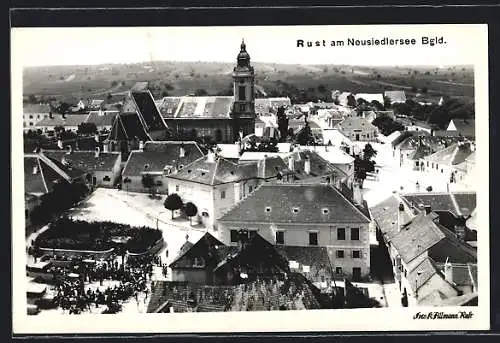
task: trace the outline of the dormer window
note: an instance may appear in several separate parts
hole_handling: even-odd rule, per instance
[[[325,208],[323,208],[322,211],[323,214],[328,214],[329,213],[329,209]]]
[[[180,166],[179,164],[179,168],[178,166],[179,170],[180,170],[184,168],[185,167],[181,164]]]
[[[265,210],[266,213],[270,213],[271,211],[271,207],[266,207]]]
[[[293,209],[292,207],[292,212],[294,213],[298,213],[299,212],[299,208],[298,207],[294,207]]]
[[[150,165],[149,164],[145,164],[144,166],[144,170],[145,170],[149,169]]]

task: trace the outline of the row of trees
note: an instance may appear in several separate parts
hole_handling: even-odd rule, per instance
[[[353,154],[354,159],[354,173],[355,179],[359,182],[362,188],[363,182],[367,178],[367,173],[375,171],[375,161],[371,159],[376,156],[377,152],[370,143],[367,143],[364,148],[361,155],[362,156]]]
[[[168,195],[164,202],[164,206],[166,209],[171,211],[172,219],[174,219],[174,211],[182,209],[186,216],[188,216],[190,220],[190,225],[192,225],[192,217],[196,216],[198,212],[197,206],[193,202],[188,202],[184,204],[180,196],[175,193],[171,193],[173,194]]]

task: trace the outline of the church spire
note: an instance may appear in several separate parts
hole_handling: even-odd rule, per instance
[[[247,51],[246,50],[246,45],[244,41],[244,39],[242,39],[241,48],[239,53],[237,57],[237,65],[240,67],[250,67],[250,57]]]
[[[246,52],[246,46],[244,40],[244,38],[242,38],[241,48],[241,52]]]

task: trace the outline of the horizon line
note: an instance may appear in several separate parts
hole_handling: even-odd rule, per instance
[[[252,63],[259,64],[287,65],[310,66],[338,66],[361,67],[373,67],[371,68],[380,67],[402,68],[415,67],[438,68],[464,66],[473,68],[473,64],[415,64],[409,65],[401,64],[397,65],[391,64],[348,64],[342,63],[338,64],[316,63],[300,63],[280,62],[258,61],[252,61]],[[155,63],[199,63],[236,63],[233,61],[209,60],[205,61],[197,60],[198,61],[182,60],[163,60],[151,61],[144,60],[140,61],[120,62],[105,62],[81,64],[61,64],[37,65],[23,66],[23,68],[59,67],[70,67],[93,66],[123,65],[136,64],[149,64],[151,65]]]

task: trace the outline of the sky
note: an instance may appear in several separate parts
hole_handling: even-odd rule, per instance
[[[356,26],[341,26],[209,27],[128,27],[102,28],[14,28],[11,35],[14,58],[21,58],[23,67],[58,65],[83,65],[113,63],[129,63],[155,61],[203,61],[234,62],[243,37],[253,62],[300,64],[340,64],[381,66],[408,65],[428,65],[439,66],[472,64],[475,59],[474,52],[474,45],[479,44],[485,27],[480,25],[376,25]],[[370,39],[373,38],[415,38],[417,42],[416,46],[342,47],[323,47],[301,48],[297,47],[297,40],[312,41],[325,41],[354,39]],[[430,37],[444,37],[446,44],[432,46],[420,44],[423,36]]]

